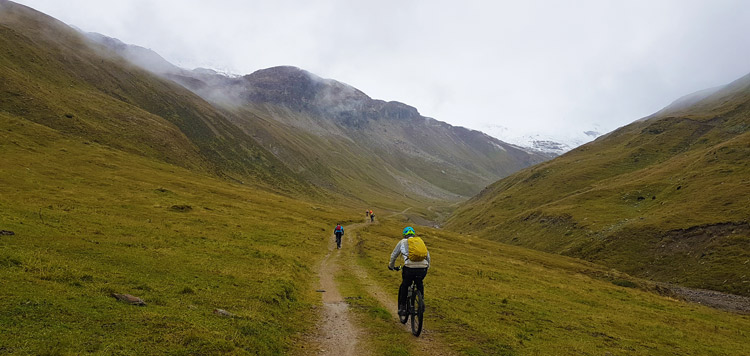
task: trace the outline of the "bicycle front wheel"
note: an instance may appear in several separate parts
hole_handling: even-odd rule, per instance
[[[411,311],[412,312],[411,327],[413,335],[418,337],[421,333],[423,325],[423,318],[425,307],[423,295],[420,291],[416,291],[414,299],[413,307]]]

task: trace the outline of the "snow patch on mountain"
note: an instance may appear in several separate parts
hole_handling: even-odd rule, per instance
[[[551,154],[560,155],[593,140],[602,135],[597,128],[590,130],[581,130],[576,132],[555,134],[553,135],[537,133],[520,132],[501,125],[491,125],[484,125],[480,130],[502,141],[533,150]]]
[[[494,142],[490,141],[494,146],[500,150],[505,151],[507,151],[504,147]]]

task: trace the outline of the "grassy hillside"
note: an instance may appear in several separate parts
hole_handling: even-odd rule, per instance
[[[37,354],[285,354],[314,327],[317,316],[312,307],[320,301],[310,288],[315,266],[324,249],[330,226],[347,218],[345,212],[311,202],[315,191],[212,106],[184,88],[124,62],[103,48],[90,44],[68,26],[28,8],[0,0],[0,44],[7,49],[0,52],[0,186],[0,248],[0,353]],[[113,298],[112,293],[136,295],[148,304],[143,307],[128,305]],[[227,310],[233,317],[217,315],[215,309]]]
[[[750,78],[749,75],[696,102],[689,109],[665,110],[647,120],[638,121],[556,159],[530,168],[497,182],[459,208],[446,225],[453,230],[477,234],[482,237],[599,262],[633,274],[661,281],[746,295],[750,295],[750,160]]]
[[[653,293],[654,286],[650,283],[601,266],[554,254],[549,254],[466,235],[416,226],[417,233],[422,236],[430,249],[432,265],[425,281],[426,300],[425,331],[427,337],[442,339],[451,348],[465,355],[734,355],[744,354],[750,339],[750,318],[680,301]],[[420,339],[402,340],[407,332],[392,319],[395,305],[385,306],[378,305],[360,284],[368,282],[349,277],[343,272],[342,282],[349,286],[346,296],[366,325],[379,336],[371,342],[383,354],[420,354]],[[400,280],[400,274],[386,270],[387,261],[405,222],[394,220],[383,222],[371,225],[355,234],[356,261],[365,267],[377,283],[395,296]]]
[[[82,137],[118,149],[157,159],[191,169],[231,177],[237,180],[262,180],[277,188],[296,191],[309,189],[276,159],[230,122],[227,118],[202,99],[182,87],[129,64],[103,47],[89,42],[76,31],[61,22],[26,7],[5,1],[0,1],[0,46],[9,49],[0,53],[0,111],[19,116],[68,134]]]
[[[0,353],[23,354],[211,354],[215,353],[268,354],[286,353],[302,332],[307,332],[316,324],[312,307],[320,298],[311,294],[310,282],[315,276],[314,266],[324,250],[331,226],[338,220],[346,220],[346,214],[326,206],[294,200],[251,185],[231,184],[212,175],[201,174],[69,135],[19,117],[0,112],[0,230],[12,231],[15,235],[0,235],[0,335]],[[141,297],[148,305],[144,307],[127,305],[112,298],[110,293],[126,293]],[[233,313],[234,319],[212,313],[217,308]]]

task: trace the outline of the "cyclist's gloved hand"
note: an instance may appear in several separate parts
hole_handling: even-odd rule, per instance
[[[394,270],[394,268],[389,265],[388,266],[389,271],[390,270]]]

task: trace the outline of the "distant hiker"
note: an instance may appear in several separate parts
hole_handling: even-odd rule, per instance
[[[369,216],[371,220],[372,223],[374,220],[374,214],[372,210],[369,211]]]
[[[406,311],[406,301],[407,291],[410,285],[414,282],[418,290],[424,295],[423,279],[424,279],[430,266],[430,255],[422,239],[416,236],[414,229],[411,227],[405,227],[402,233],[403,239],[399,241],[391,255],[388,267],[391,271],[395,269],[395,262],[399,255],[403,256],[404,260],[404,265],[402,271],[402,282],[399,289],[398,298],[398,310],[399,315],[405,315]]]
[[[344,234],[344,228],[339,224],[338,223],[335,229],[334,228],[334,233],[336,237],[337,248],[340,249],[341,247],[341,241],[342,237]]]

